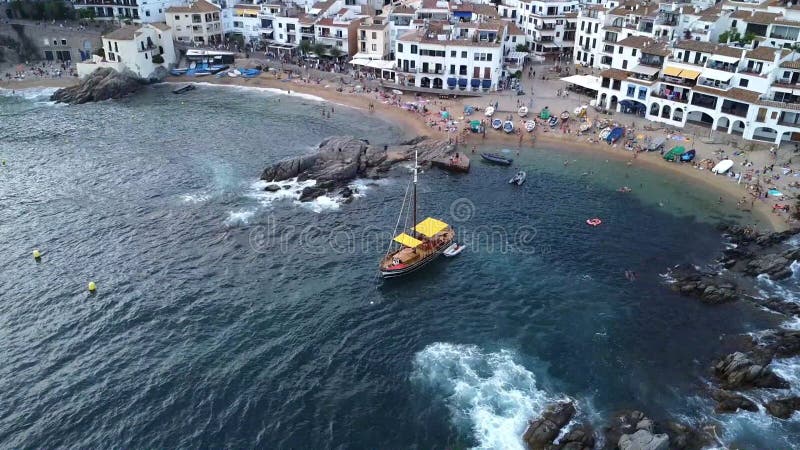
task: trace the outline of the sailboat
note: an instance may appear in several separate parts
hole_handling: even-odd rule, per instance
[[[417,187],[418,175],[417,154],[415,151],[415,161],[413,173],[413,190],[410,211],[414,225],[408,233],[402,232],[394,237],[387,253],[381,260],[379,264],[380,275],[384,278],[390,278],[402,276],[417,270],[434,260],[454,242],[455,234],[453,227],[442,221],[429,216],[417,224]],[[406,211],[401,207],[398,225]],[[402,205],[406,204],[405,197]]]

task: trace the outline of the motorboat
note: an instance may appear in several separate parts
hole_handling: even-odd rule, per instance
[[[481,153],[481,157],[485,160],[495,164],[504,165],[510,165],[513,163],[513,159],[504,157],[495,153]]]
[[[459,254],[465,249],[466,245],[464,244],[459,244],[454,241],[451,245],[444,250],[443,255],[448,258],[457,256]]]
[[[608,134],[606,138],[607,142],[612,144],[616,142],[624,136],[625,131],[623,127],[614,127]]]
[[[695,149],[691,149],[681,155],[680,156],[680,161],[683,162],[688,162],[692,161],[695,157],[696,153]]]
[[[495,108],[493,106],[489,106],[485,109],[484,114],[487,117],[491,117],[494,113],[495,112]]]
[[[501,119],[497,118],[492,120],[491,125],[493,129],[499,129],[503,127],[503,122]]]
[[[526,178],[526,173],[527,172],[519,170],[508,182],[510,184],[515,184],[519,186],[523,184],[525,182]]]
[[[526,131],[531,132],[533,132],[535,128],[536,124],[537,123],[533,120],[529,120],[525,122],[525,127]]]
[[[507,121],[503,122],[502,129],[507,133],[512,133],[514,130],[514,125],[513,121],[509,120],[505,120]]]
[[[567,111],[563,111],[560,116],[561,120],[563,121],[567,121],[570,117],[570,113]]]
[[[685,147],[681,146],[675,146],[669,151],[663,155],[663,159],[667,161],[674,161],[680,158],[685,152]]]
[[[559,122],[559,118],[555,116],[550,116],[548,123],[550,127],[555,127],[557,126]]]
[[[521,117],[525,117],[527,116],[529,111],[528,107],[524,106],[523,106],[518,109],[518,115]]]

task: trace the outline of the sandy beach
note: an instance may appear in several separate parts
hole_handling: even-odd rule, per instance
[[[718,192],[723,202],[737,212],[747,212],[752,202],[752,214],[770,224],[771,228],[780,231],[793,226],[786,212],[774,213],[773,208],[774,203],[787,203],[786,197],[782,200],[760,198],[748,203],[752,197],[745,183],[739,184],[732,177],[712,175],[708,170],[700,170],[689,164],[666,163],[658,152],[644,152],[636,154],[605,143],[592,143],[590,139],[597,140],[594,134],[581,136],[538,125],[534,133],[521,135],[507,134],[489,129],[483,138],[480,134],[464,132],[465,119],[462,112],[466,101],[475,103],[476,99],[456,100],[427,99],[427,113],[410,111],[399,106],[402,101],[414,101],[414,97],[410,96],[392,98],[375,92],[366,93],[356,92],[349,85],[338,91],[338,83],[297,78],[287,79],[286,75],[264,74],[252,79],[224,77],[207,77],[200,79],[189,79],[185,77],[168,77],[166,82],[177,83],[195,82],[222,85],[276,89],[288,94],[300,94],[317,96],[331,103],[359,109],[369,113],[379,114],[381,118],[405,130],[412,135],[425,135],[433,137],[456,139],[467,148],[477,145],[496,144],[523,152],[538,147],[562,150],[568,152],[600,153],[610,160],[623,161],[633,170],[637,167],[644,167],[666,174],[679,182],[683,180],[702,184]],[[0,82],[0,89],[19,89],[68,86],[78,82],[76,78],[54,78],[4,81]],[[695,141],[693,146],[698,152],[696,160],[714,157],[714,145]],[[447,130],[445,121],[441,120],[439,113],[442,109],[450,111],[456,122],[456,129]],[[750,157],[755,166],[769,165],[758,160],[766,157],[761,154],[762,158]],[[788,181],[773,184],[786,193]],[[542,103],[540,96],[534,95],[531,100]],[[558,99],[548,98],[543,100],[551,104]],[[482,115],[475,114],[472,118],[482,119]],[[552,109],[558,111],[560,105],[556,104]],[[477,101],[489,102],[488,98]],[[742,210],[738,205],[741,199]],[[675,144],[667,142],[668,147]],[[626,117],[626,124],[631,121]]]

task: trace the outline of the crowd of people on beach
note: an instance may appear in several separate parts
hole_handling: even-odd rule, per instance
[[[55,79],[65,77],[75,77],[77,72],[74,65],[69,61],[44,61],[31,64],[27,61],[23,64],[17,64],[5,72],[4,79],[8,81],[14,79],[20,80],[35,79]]]

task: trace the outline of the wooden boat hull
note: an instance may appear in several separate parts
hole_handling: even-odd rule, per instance
[[[381,278],[395,278],[415,272],[439,257],[453,242],[453,238],[443,244],[433,252],[426,257],[404,267],[391,270],[380,269]]]

